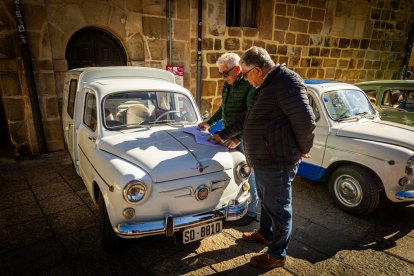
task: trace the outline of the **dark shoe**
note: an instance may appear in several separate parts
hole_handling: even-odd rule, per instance
[[[263,243],[267,244],[269,242],[260,234],[261,233],[257,230],[253,232],[247,232],[243,233],[242,237],[242,241],[243,240],[247,242],[254,243]]]
[[[253,217],[249,216],[247,214],[245,215],[240,219],[234,222],[234,225],[237,226],[244,226],[248,225],[254,221],[257,221],[256,216]]]
[[[256,256],[255,256],[250,259],[250,263],[253,267],[260,268],[269,269],[279,267],[281,267],[285,265],[286,259],[277,259],[271,256],[267,253],[263,253],[263,254]]]

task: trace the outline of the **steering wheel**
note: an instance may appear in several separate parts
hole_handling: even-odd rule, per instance
[[[155,119],[153,123],[155,123],[159,121],[160,119],[161,118],[168,114],[175,113],[180,113],[180,111],[176,110],[172,110],[170,111],[164,112],[164,113],[160,115]]]

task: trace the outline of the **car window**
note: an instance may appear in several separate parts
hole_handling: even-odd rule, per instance
[[[141,125],[166,124],[183,123],[195,123],[197,120],[196,110],[191,101],[186,95],[176,92],[169,92],[159,91],[155,92],[139,91],[132,91],[124,92],[120,91],[106,96],[103,101],[103,116],[104,126],[108,129],[117,129],[138,127]]]
[[[95,95],[91,93],[87,93],[85,99],[85,106],[83,122],[87,126],[94,132],[96,131],[97,125],[97,118],[96,99]]]
[[[384,95],[382,100],[381,102],[381,106],[391,108],[401,108],[401,103],[403,102],[405,91],[397,89],[389,89],[384,91]]]
[[[354,117],[363,115],[366,116],[375,116],[375,111],[373,107],[369,101],[367,97],[362,91],[358,90],[353,90],[336,90],[323,93],[322,98],[325,107],[331,119],[336,120],[341,120]]]
[[[314,101],[313,95],[312,97],[309,93],[308,95],[309,103],[313,110],[315,116],[315,120],[316,122],[319,121],[320,115],[319,109],[317,105],[315,99]]]
[[[364,91],[369,97],[376,98],[377,92],[377,91],[373,89],[372,90],[368,89],[370,90],[364,90]]]
[[[405,103],[403,102],[402,101],[401,105],[405,105],[404,108],[406,110],[410,112],[414,112],[414,90],[409,90],[404,94],[406,94],[404,99]]]
[[[73,118],[74,108],[75,99],[77,86],[77,81],[76,79],[72,79],[70,82],[68,99],[67,112],[70,117]]]

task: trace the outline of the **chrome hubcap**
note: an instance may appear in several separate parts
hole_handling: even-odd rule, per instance
[[[362,188],[359,182],[353,177],[349,175],[342,175],[337,177],[334,184],[334,190],[336,197],[340,202],[342,204],[349,207],[356,207],[361,203],[363,194]]]

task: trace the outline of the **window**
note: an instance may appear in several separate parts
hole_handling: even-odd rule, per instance
[[[83,121],[86,126],[87,126],[94,132],[96,131],[97,123],[97,117],[96,100],[95,95],[91,93],[87,93],[86,95],[85,102],[85,108]]]
[[[128,91],[124,92],[120,91],[115,93],[110,94],[103,99],[103,122],[105,127],[110,130],[118,130],[128,128],[142,127],[142,125],[154,125],[167,124],[171,125],[176,124],[193,123],[197,123],[197,113],[193,104],[189,98],[183,94],[179,93],[159,91],[154,92],[144,91]]]
[[[312,96],[308,94],[309,103],[313,110],[315,117],[315,122],[319,121],[320,115],[319,109],[313,97]]]
[[[70,117],[73,118],[74,110],[75,99],[77,87],[77,80],[71,80],[70,83],[69,90],[68,101],[67,112]]]
[[[404,94],[403,91],[402,91],[395,89],[392,89],[384,91],[384,96],[381,105],[384,106],[392,108],[401,108],[400,105],[402,103]]]
[[[256,16],[257,0],[227,0],[227,7],[226,24],[227,26],[246,27],[256,27]]]
[[[369,97],[376,98],[377,92],[376,90],[364,90],[364,91]]]
[[[344,120],[348,118],[354,118],[355,116],[366,115],[370,116],[375,115],[375,111],[373,107],[369,101],[364,93],[359,90],[335,90],[323,93],[322,98],[323,102],[328,113],[331,119],[336,121],[340,121]]]

